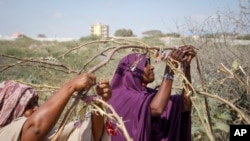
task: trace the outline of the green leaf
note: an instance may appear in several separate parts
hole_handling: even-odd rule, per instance
[[[238,64],[237,60],[235,60],[232,62],[232,66],[231,66],[233,71],[235,71],[239,69],[239,62]]]
[[[226,120],[232,120],[232,118],[230,114],[224,113],[222,114],[221,115],[221,119]]]

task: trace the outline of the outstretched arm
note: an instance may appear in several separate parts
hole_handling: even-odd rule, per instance
[[[89,89],[91,86],[95,84],[96,79],[94,75],[92,74],[81,74],[72,79],[61,87],[56,93],[52,96],[27,119],[22,129],[21,137],[21,141],[26,141],[30,140],[43,141],[47,135],[53,128],[57,122],[67,103],[71,97],[73,93],[78,91],[85,90]]]
[[[161,85],[157,93],[153,99],[150,105],[151,109],[151,115],[154,116],[160,116],[164,111],[168,103],[169,99],[171,95],[171,92],[173,80],[173,72],[167,64],[165,69],[164,76],[164,77],[161,83]],[[175,60],[180,62],[184,61],[184,58],[185,52],[184,52],[180,49],[175,49],[177,50],[173,50],[168,56]]]

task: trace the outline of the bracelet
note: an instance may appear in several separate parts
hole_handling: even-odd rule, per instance
[[[169,80],[173,80],[174,78],[175,77],[171,74],[167,73],[162,77]]]
[[[172,69],[168,66],[166,66],[165,71],[165,73],[170,74],[173,76],[174,73]]]

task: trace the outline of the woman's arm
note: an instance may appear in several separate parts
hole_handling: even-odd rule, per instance
[[[173,75],[174,75],[169,66],[166,65],[165,71],[164,73],[164,77],[161,83],[161,85],[157,93],[153,99],[150,105],[151,109],[151,115],[154,116],[160,116],[164,111],[168,103],[169,99],[171,95],[171,92],[173,80]],[[185,54],[181,49],[175,49],[177,50],[173,50],[169,55],[172,59],[182,62]]]
[[[105,127],[104,118],[102,115],[98,114],[98,115],[93,113],[92,116],[92,130],[94,141],[100,141],[102,137],[104,130]],[[101,80],[99,83],[99,84],[96,90],[97,94],[101,96],[102,97],[104,101],[106,101],[110,99],[112,94],[111,88],[109,82],[110,81],[105,80]],[[102,108],[102,105],[101,104],[97,105]]]
[[[180,47],[185,54],[185,61],[183,62],[184,68],[184,73],[186,78],[190,84],[192,84],[191,75],[190,68],[191,70],[191,63],[192,59],[196,56],[196,52],[194,51],[194,47],[192,46],[184,46]],[[190,94],[188,97],[188,91],[184,90],[183,91],[183,107],[182,112],[191,111],[192,106],[192,102],[190,98]],[[191,89],[186,83],[186,87],[189,89],[187,90],[191,90]]]
[[[94,141],[100,141],[102,137],[104,130],[104,126],[105,128],[104,123],[104,117],[102,115],[98,114],[99,115],[95,114],[92,114],[91,120],[92,122],[92,132]],[[101,104],[100,106],[99,104],[98,106],[102,108]]]
[[[96,79],[94,75],[92,74],[82,74],[77,76],[65,84],[52,96],[27,119],[22,129],[21,136],[21,141],[28,141],[34,140],[39,141],[43,141],[47,135],[53,128],[57,122],[67,103],[71,97],[74,92],[79,91],[86,89],[86,90],[90,88],[91,86],[95,84]]]
[[[171,93],[172,85],[173,81],[174,80],[170,79],[164,77],[162,80],[160,87],[157,93],[154,97],[150,105],[151,111],[151,115],[154,116],[160,116],[164,111],[170,97]],[[165,67],[168,68],[168,66]],[[166,74],[165,72],[164,74]],[[169,75],[171,75],[170,73]]]
[[[182,112],[191,111],[192,106],[192,102],[191,101],[190,96],[186,95],[188,94],[188,91],[184,90],[183,91],[183,107]],[[190,65],[186,67],[185,72],[184,72],[187,79],[190,83],[192,83],[190,69]],[[190,87],[188,86],[187,87],[190,91]]]

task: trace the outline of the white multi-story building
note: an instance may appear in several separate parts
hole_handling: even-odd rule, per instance
[[[94,35],[103,37],[107,38],[105,37],[109,37],[109,26],[107,25],[103,25],[99,23],[92,25],[91,28],[91,34]]]

